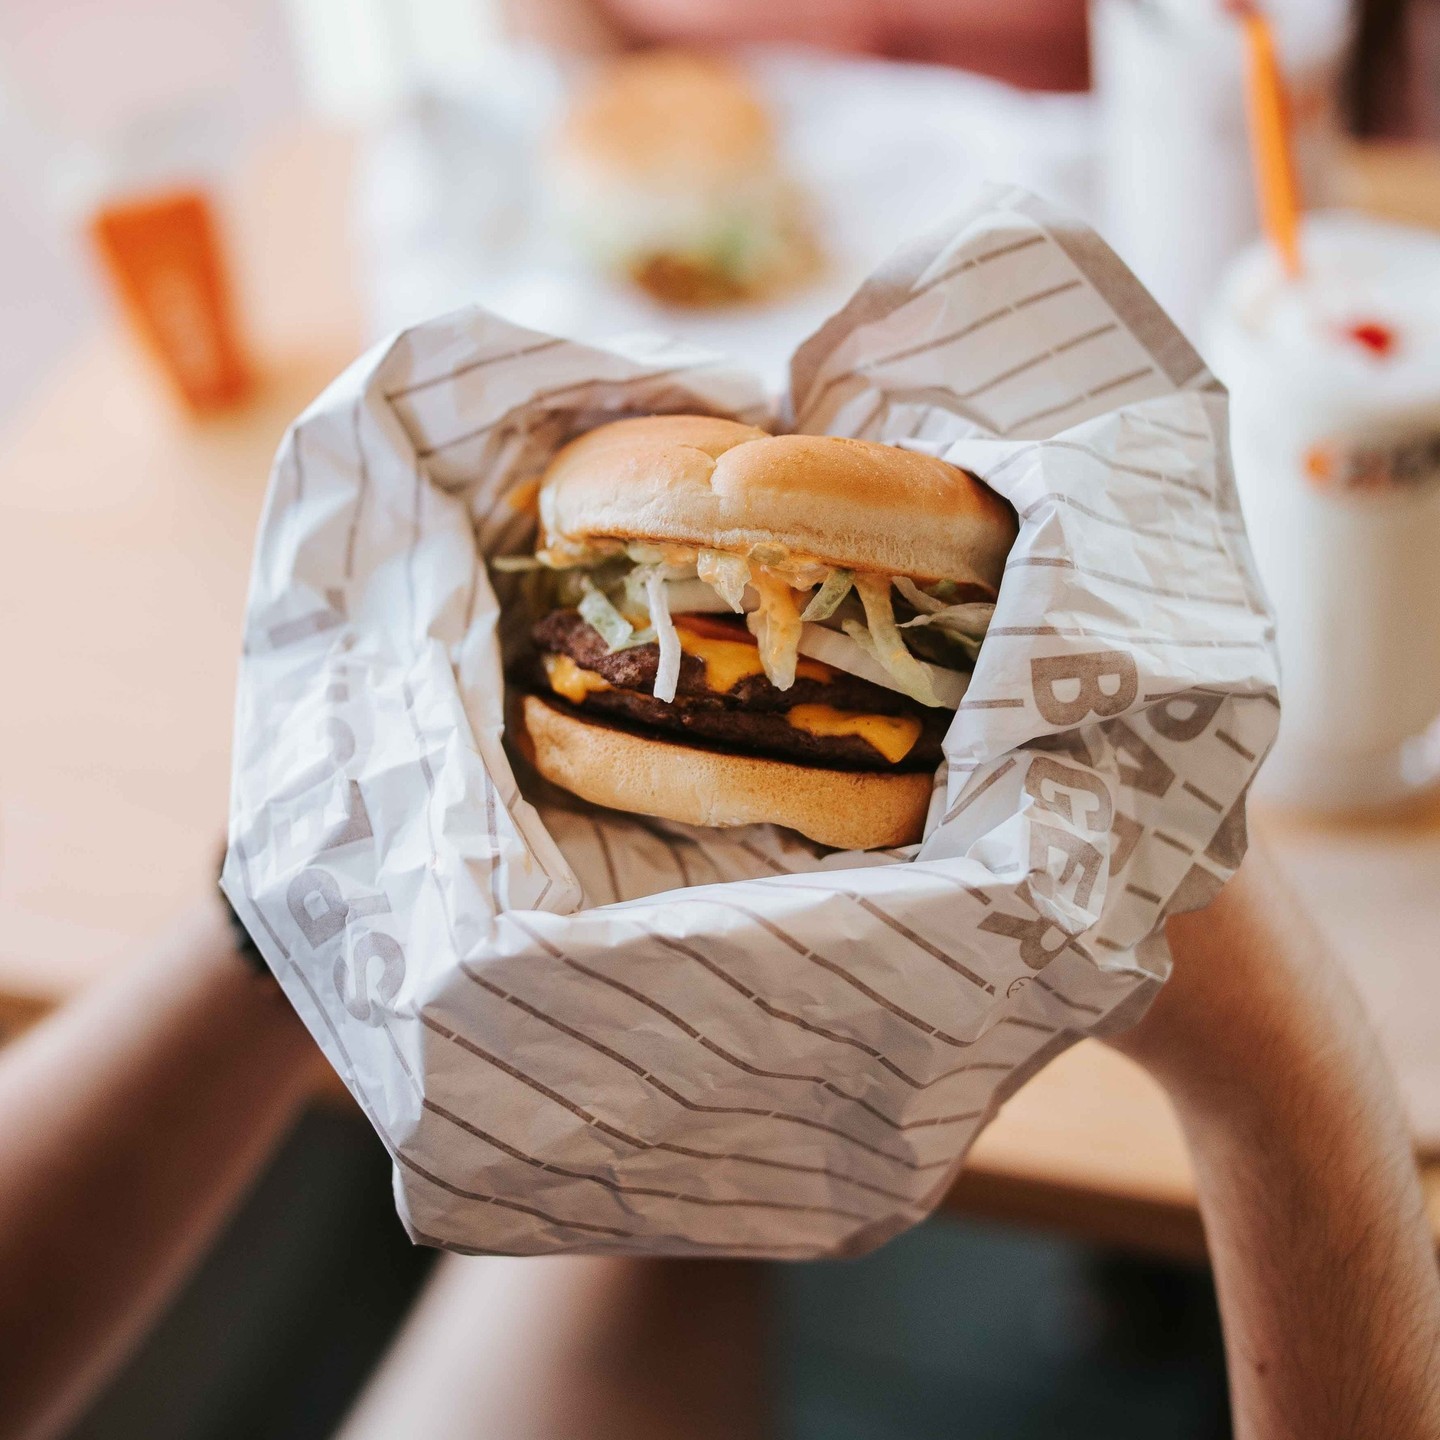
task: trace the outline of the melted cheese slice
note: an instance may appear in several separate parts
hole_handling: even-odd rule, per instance
[[[787,722],[796,728],[818,737],[840,737],[855,736],[867,742],[890,763],[897,763],[907,755],[919,739],[922,729],[921,720],[911,717],[845,712],[823,704],[793,706],[786,714]]]
[[[542,658],[551,689],[575,705],[581,704],[590,693],[612,689],[610,683],[597,673],[581,667],[569,655],[546,653]]]
[[[687,617],[677,617],[675,623],[682,651],[701,660],[705,667],[705,684],[715,694],[727,694],[744,679],[764,673],[757,645],[753,639],[721,639],[710,633],[704,633]],[[826,683],[834,677],[833,668],[821,662],[801,659],[796,668],[796,676]]]

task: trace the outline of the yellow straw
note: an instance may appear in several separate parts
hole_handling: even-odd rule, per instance
[[[1276,58],[1272,32],[1266,17],[1252,4],[1237,7],[1245,35],[1247,105],[1252,156],[1262,228],[1279,255],[1286,276],[1297,278],[1302,270],[1299,243],[1300,200],[1295,172],[1288,95]]]

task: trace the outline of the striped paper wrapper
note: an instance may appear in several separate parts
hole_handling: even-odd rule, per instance
[[[1225,393],[1175,327],[1095,234],[1012,189],[897,254],[793,356],[790,394],[776,399],[715,357],[655,341],[599,350],[523,330],[474,308],[407,330],[353,364],[292,427],[274,466],[252,577],[238,705],[226,890],[289,997],[393,1155],[398,1209],[415,1240],[466,1252],[698,1254],[802,1258],[865,1251],[921,1219],[945,1193],[974,1138],[1009,1094],[1075,1039],[1133,1023],[1168,973],[1162,918],[1210,901],[1245,851],[1245,793],[1279,722],[1272,618],[1255,576],[1229,467]],[[1012,503],[1022,522],[973,681],[948,733],[922,844],[891,852],[829,853],[771,826],[709,831],[603,811],[517,780],[505,747],[505,660],[517,638],[516,577],[490,574],[483,559],[531,545],[535,480],[560,444],[609,418],[649,412],[708,412],[810,433],[856,436],[916,448],[968,467]]]

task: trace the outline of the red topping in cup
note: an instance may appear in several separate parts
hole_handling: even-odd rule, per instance
[[[1387,357],[1394,349],[1398,340],[1396,332],[1385,324],[1374,321],[1361,321],[1348,326],[1344,333],[1351,339],[1377,357]]]

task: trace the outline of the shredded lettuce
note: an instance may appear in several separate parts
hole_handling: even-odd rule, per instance
[[[802,622],[816,622],[829,619],[848,595],[854,584],[853,574],[849,569],[837,568],[830,571],[820,588],[810,599],[801,615]]]
[[[561,569],[593,566],[622,553],[624,549],[622,542],[611,540],[591,540],[575,541],[554,537],[547,537],[546,544],[536,552],[536,558],[547,568]]]
[[[604,592],[596,587],[587,578],[578,606],[579,613],[603,638],[609,651],[613,652],[630,646],[636,629],[619,611]]]
[[[589,573],[577,570],[552,571],[546,570],[531,575],[531,580],[537,584],[537,598],[545,598],[540,586],[544,582],[548,582],[551,604],[545,608],[564,606],[577,606],[592,581]]]
[[[940,581],[922,586],[911,578],[864,573],[807,561],[801,569],[774,562],[780,546],[754,546],[748,557],[711,549],[610,542],[595,545],[586,568],[571,563],[556,575],[551,555],[497,557],[495,569],[513,572],[550,571],[549,582],[560,604],[574,604],[612,652],[655,642],[661,653],[653,694],[668,704],[678,688],[682,652],[672,616],[690,613],[748,612],[747,626],[755,636],[766,676],[778,690],[793,686],[798,655],[803,652],[937,708],[957,706],[994,612],[994,604],[972,599],[977,588],[968,581]],[[894,594],[902,597],[904,620],[896,620]],[[801,611],[800,595],[811,591]]]
[[[747,625],[756,638],[762,665],[769,682],[781,691],[793,686],[802,627],[794,591],[784,580],[758,569],[752,577],[760,598],[759,608],[747,617]]]
[[[922,659],[951,670],[966,671],[972,670],[978,655],[980,642],[974,638],[944,630],[936,625],[917,629],[906,629],[906,645]]]
[[[985,593],[993,603],[997,592],[989,585],[975,576],[969,580],[961,581],[948,579],[933,583],[926,588],[925,592],[945,605],[960,603],[961,592],[973,593],[977,588]]]
[[[761,542],[752,546],[749,552],[749,559],[755,564],[765,566],[783,566],[790,558],[790,552],[785,545],[773,542]]]
[[[906,642],[921,654],[942,664],[973,666],[995,610],[994,604],[982,602],[969,602],[941,607],[928,613],[918,615],[900,626],[906,633]]]
[[[908,630],[917,627],[931,627],[978,641],[982,640],[987,632],[996,607],[988,602],[967,602],[943,607],[927,613],[921,614],[903,623],[900,628]]]
[[[646,580],[646,592],[651,620],[655,630],[659,653],[659,661],[652,695],[666,703],[674,701],[679,679],[682,653],[678,634],[670,616],[663,567],[650,567]]]
[[[607,557],[582,573],[598,587],[608,593],[621,583],[632,567],[632,562],[622,554]]]
[[[943,606],[904,622],[904,628],[928,625],[981,639],[987,632],[996,608],[994,603],[972,601]]]
[[[922,614],[932,614],[944,608],[945,602],[937,599],[921,590],[911,579],[904,577],[895,577],[894,586],[916,611]]]
[[[898,686],[926,706],[941,707],[943,703],[936,694],[927,669],[908,649],[895,621],[890,592],[892,584],[888,578],[869,574],[862,574],[855,577],[855,587],[865,608],[869,640],[876,658],[894,678]],[[842,627],[853,639],[861,628],[857,622],[847,620]]]
[[[707,549],[699,552],[696,567],[698,578],[713,589],[735,613],[742,613],[745,589],[750,582],[750,566],[745,558],[735,554]]]

